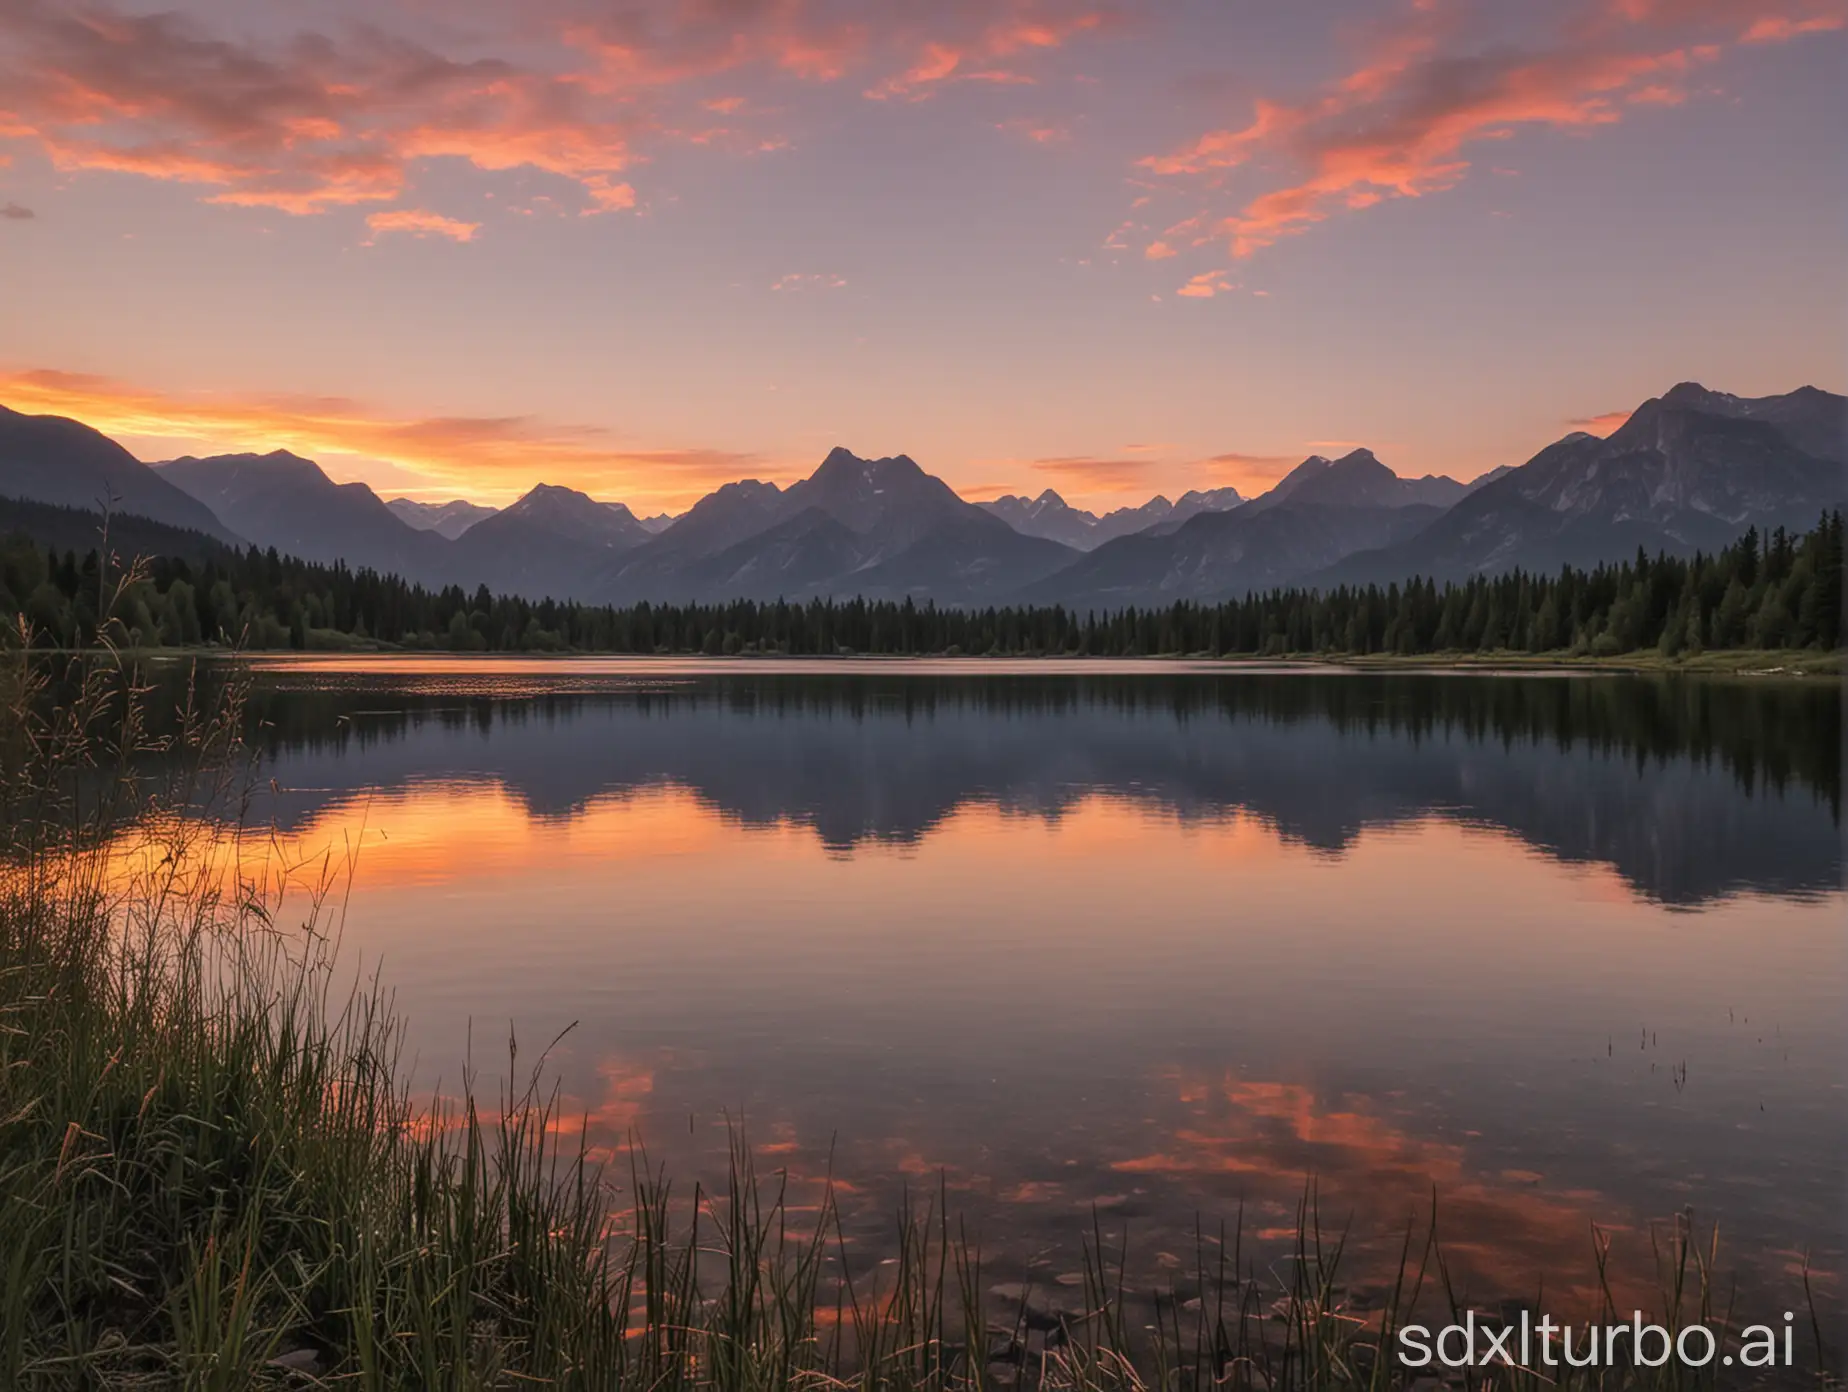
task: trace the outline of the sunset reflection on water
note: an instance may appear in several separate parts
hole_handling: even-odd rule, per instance
[[[1149,1274],[1193,1266],[1197,1233],[1243,1217],[1247,1261],[1286,1254],[1307,1192],[1330,1229],[1352,1224],[1353,1283],[1375,1287],[1433,1201],[1453,1277],[1483,1294],[1590,1298],[1594,1224],[1612,1237],[1617,1282],[1645,1282],[1651,1228],[1716,1221],[1739,1269],[1774,1275],[1810,1251],[1824,1301],[1839,1299],[1844,963],[1839,834],[1832,805],[1800,780],[1748,787],[1716,759],[1666,752],[1642,761],[1594,728],[1567,748],[1462,727],[1337,719],[1094,699],[1026,708],[965,696],[926,708],[888,693],[696,699],[618,691],[555,703],[364,691],[345,696],[272,740],[256,810],[303,867],[323,848],[351,872],[340,943],[349,970],[380,973],[408,1018],[418,1088],[452,1095],[467,1059],[492,1078],[517,1035],[521,1068],[563,1031],[545,1063],[563,1091],[559,1130],[625,1175],[637,1137],[682,1192],[723,1180],[730,1136],[740,1129],[808,1206],[830,1176],[853,1242],[876,1245],[901,1194],[945,1191],[1003,1280],[1069,1276],[1095,1214]]]

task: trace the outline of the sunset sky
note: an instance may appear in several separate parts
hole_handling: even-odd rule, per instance
[[[571,0],[0,0],[0,404],[88,419],[149,460],[189,451],[289,447],[388,495],[506,502],[543,479],[655,512],[742,475],[790,481],[839,443],[869,456],[905,452],[973,497],[1051,487],[1092,507],[1227,483],[1255,492],[1305,456],[1365,443],[1402,474],[1478,475],[1687,379],[1748,395],[1844,383],[1844,0]]]

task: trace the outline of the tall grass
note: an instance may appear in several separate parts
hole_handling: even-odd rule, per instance
[[[1297,1249],[1273,1268],[1246,1261],[1239,1230],[1198,1234],[1193,1269],[1161,1290],[1132,1289],[1126,1241],[1097,1224],[1081,1235],[1083,1291],[1069,1310],[1022,1290],[998,1295],[943,1190],[901,1203],[879,1252],[849,1238],[829,1188],[818,1206],[792,1204],[782,1175],[761,1175],[740,1136],[721,1190],[677,1195],[637,1145],[621,1174],[594,1167],[559,1099],[510,1049],[508,1079],[492,1097],[416,1103],[402,1080],[400,1023],[377,981],[335,987],[341,864],[301,865],[237,816],[252,778],[238,693],[186,696],[177,711],[156,713],[132,666],[104,657],[48,674],[19,646],[0,658],[0,812],[0,1388],[126,1387],[601,1388],[770,1392],[853,1387],[880,1392],[1008,1389],[1386,1388],[1410,1381],[1391,1355],[1394,1332],[1413,1312],[1461,1309],[1434,1227],[1407,1227],[1391,1296],[1364,1309],[1344,1286],[1344,1240],[1325,1231],[1309,1189],[1297,1218]],[[1729,1329],[1711,1249],[1679,1226],[1660,1256],[1662,1317]],[[1599,1387],[1691,1387],[1717,1380],[1673,1366],[1603,1374]],[[1549,1385],[1537,1372],[1503,1369],[1475,1383],[1525,1389]],[[1604,1283],[1605,1314],[1626,1317]]]

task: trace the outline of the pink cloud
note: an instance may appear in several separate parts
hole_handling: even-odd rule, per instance
[[[464,243],[472,241],[481,224],[462,221],[424,210],[414,209],[396,209],[371,213],[366,220],[367,228],[375,234],[406,233],[420,237],[437,236]]]
[[[1037,51],[1061,48],[1076,37],[1104,27],[1110,16],[1099,10],[1073,10],[1063,5],[1023,5],[1017,1],[1002,6],[1002,14],[966,36],[939,35],[923,40],[911,65],[866,89],[864,95],[872,99],[899,97],[916,100],[928,95],[934,87],[952,80],[1031,82],[1031,78],[1007,68],[984,67],[972,71],[969,64],[988,64]],[[944,6],[947,13],[956,6]]]
[[[455,158],[486,172],[532,167],[577,182],[603,207],[611,177],[633,162],[632,140],[643,125],[632,112],[593,110],[583,91],[564,76],[496,59],[458,59],[372,28],[338,39],[309,34],[267,47],[215,35],[180,14],[129,15],[100,2],[66,6],[17,0],[0,11],[0,134],[37,142],[55,166],[66,171],[112,171],[207,187],[212,202],[309,215],[344,206],[395,201],[404,192],[414,162]]]
[[[455,161],[486,173],[532,169],[574,184],[585,213],[629,209],[639,201],[629,173],[658,148],[681,140],[748,154],[784,147],[783,132],[745,128],[745,98],[709,90],[714,80],[748,71],[803,83],[831,83],[860,70],[872,95],[920,97],[948,82],[1031,82],[1019,65],[1106,25],[1106,13],[1079,0],[946,0],[929,6],[872,8],[849,19],[828,0],[642,0],[631,6],[588,9],[572,0],[532,0],[495,32],[495,9],[484,10],[475,36],[421,27],[445,37],[418,41],[391,32],[389,25],[415,8],[403,0],[378,0],[365,27],[264,42],[230,35],[182,13],[130,14],[110,0],[0,0],[0,139],[35,143],[61,171],[123,173],[198,187],[210,202],[304,215],[400,201],[425,164]],[[686,130],[695,112],[741,119],[718,128]],[[1025,130],[1036,141],[1059,139],[1057,124],[1041,121]]]
[[[1063,143],[1071,139],[1071,130],[1058,122],[1022,118],[996,123],[996,129],[1019,134],[1034,143],[1044,145]]]
[[[1195,275],[1174,292],[1183,298],[1212,298],[1218,294],[1232,292],[1238,287],[1225,279],[1227,272],[1223,270],[1211,270]]]
[[[788,273],[770,285],[770,290],[779,292],[809,289],[832,289],[843,288],[848,284],[844,277],[832,274]]]
[[[1504,47],[1462,50],[1455,10],[1426,0],[1358,66],[1302,102],[1259,98],[1246,125],[1208,131],[1166,154],[1149,156],[1139,163],[1155,175],[1187,181],[1217,200],[1232,171],[1256,171],[1275,185],[1248,198],[1235,210],[1187,220],[1167,235],[1202,228],[1240,259],[1344,212],[1361,211],[1391,199],[1420,197],[1450,189],[1470,173],[1472,145],[1506,139],[1525,127],[1586,132],[1622,121],[1628,106],[1680,104],[1688,77],[1715,62],[1731,42],[1773,42],[1841,27],[1848,19],[1843,0],[1607,0],[1586,19],[1567,23],[1550,45],[1526,51]]]
[[[1742,36],[1742,41],[1750,43],[1781,42],[1805,34],[1839,30],[1848,24],[1848,16],[1838,13],[1822,13],[1803,18],[1795,18],[1785,15],[1766,15],[1755,20]]]

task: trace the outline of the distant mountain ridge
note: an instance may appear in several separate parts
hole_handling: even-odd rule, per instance
[[[1447,504],[1467,494],[1466,486],[1447,478],[1404,479],[1394,473],[1366,449],[1357,449],[1337,460],[1310,455],[1266,493],[1229,511],[1207,511],[1159,523],[1103,544],[1065,570],[1024,590],[1018,598],[1027,603],[1061,603],[1087,609],[1161,606],[1180,600],[1205,600],[1291,584],[1358,551],[1382,547],[1410,537],[1439,516]]]
[[[1288,503],[1272,509],[1199,514],[1171,530],[1160,527],[1109,542],[1049,579],[1024,590],[1016,597],[1022,602],[1101,610],[1168,605],[1178,600],[1210,600],[1299,583],[1305,576],[1356,552],[1390,544],[1414,535],[1441,514],[1439,508],[1421,503],[1401,506],[1340,506],[1312,503]]]
[[[616,603],[714,598],[915,597],[946,603],[968,602],[1049,575],[1076,554],[1058,543],[1022,534],[964,498],[904,455],[867,460],[837,446],[810,476],[785,489],[755,480],[726,486],[705,498],[669,528],[600,575],[592,595]]]
[[[540,483],[511,505],[471,526],[457,538],[445,563],[462,584],[487,583],[490,589],[528,595],[584,598],[587,577],[614,556],[625,553],[649,540],[651,535],[624,504],[600,502],[577,490]]]
[[[85,424],[61,417],[25,415],[0,406],[0,495],[77,509],[120,511],[182,529],[200,532],[226,542],[240,540],[213,510],[150,469],[116,442]]]
[[[1012,493],[977,505],[1024,534],[1052,540],[1085,552],[1109,541],[1165,523],[1177,523],[1205,511],[1227,511],[1245,502],[1235,487],[1229,486],[1210,490],[1190,490],[1176,503],[1159,494],[1137,508],[1119,508],[1103,515],[1072,507],[1055,491],[1049,488],[1032,500]]]
[[[418,583],[613,603],[869,597],[965,605],[1029,602],[1105,608],[1225,598],[1272,586],[1381,582],[1596,564],[1646,550],[1716,549],[1750,526],[1807,529],[1822,510],[1848,503],[1848,399],[1810,386],[1774,397],[1739,398],[1686,381],[1641,405],[1607,438],[1572,432],[1517,466],[1500,465],[1466,485],[1446,476],[1400,477],[1365,448],[1333,459],[1313,454],[1254,500],[1222,487],[1099,514],[1072,507],[1053,490],[972,504],[905,454],[869,459],[836,447],[809,476],[787,487],[753,479],[722,485],[678,517],[639,518],[626,506],[542,482],[506,509],[381,499],[364,483],[336,484],[316,463],[286,451],[180,458],[149,467],[82,422],[0,410],[0,497],[134,516],[234,545],[255,544],[314,560],[398,573]]]
[[[451,540],[456,540],[473,525],[497,514],[501,509],[457,498],[443,503],[427,503],[401,497],[388,500],[387,507],[413,529],[433,531]],[[637,525],[650,535],[657,534],[677,519],[674,515],[663,513],[648,517],[635,517]],[[623,503],[605,503],[600,505],[634,515]]]
[[[474,503],[464,499],[455,499],[445,503],[425,503],[401,497],[389,500],[386,505],[399,519],[416,530],[433,531],[450,540],[455,540],[472,525],[496,513],[498,509]]]
[[[1469,491],[1467,486],[1446,476],[1427,475],[1421,478],[1403,478],[1381,463],[1369,449],[1358,448],[1334,461],[1318,455],[1305,459],[1268,492],[1246,506],[1254,513],[1289,503],[1350,507],[1400,507],[1414,504],[1441,507],[1452,505]]]
[[[593,546],[622,549],[638,545],[652,535],[623,503],[600,502],[577,490],[543,483],[536,486],[510,506],[475,524],[497,533],[517,522],[523,526]]]
[[[1089,550],[1099,543],[1095,535],[1098,519],[1095,513],[1071,507],[1055,490],[1048,488],[1035,498],[1009,494],[976,504],[1023,534],[1055,541],[1078,550]]]
[[[1442,580],[1514,570],[1551,571],[1567,564],[1588,566],[1645,551],[1683,553],[1725,545],[1751,526],[1805,530],[1826,508],[1842,506],[1848,494],[1848,399],[1810,387],[1775,398],[1737,398],[1685,382],[1642,405],[1608,438],[1577,431],[1546,447],[1524,464],[1474,490],[1414,539],[1344,558],[1314,578],[1320,583],[1362,583],[1417,574]]]
[[[336,484],[315,462],[281,449],[265,454],[243,453],[203,457],[187,456],[151,465],[154,473],[203,504],[234,533],[254,543],[305,559],[328,563],[340,561],[432,582],[445,575],[446,542],[433,533],[410,529],[365,483]]]

